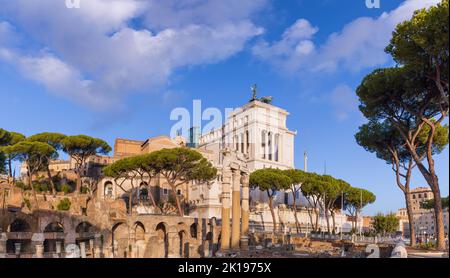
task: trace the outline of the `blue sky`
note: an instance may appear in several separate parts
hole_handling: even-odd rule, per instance
[[[323,173],[326,160],[327,173],[346,180],[355,186],[367,188],[377,195],[377,202],[366,209],[366,213],[394,211],[403,206],[403,195],[395,185],[393,174],[389,166],[355,144],[354,134],[365,121],[358,109],[358,101],[354,92],[363,77],[373,69],[393,65],[392,61],[383,51],[396,24],[411,17],[413,10],[435,4],[439,0],[382,0],[380,9],[367,9],[364,0],[319,0],[315,1],[235,0],[224,1],[212,0],[165,1],[147,0],[80,0],[80,9],[67,9],[64,0],[18,1],[0,0],[0,127],[29,135],[44,131],[55,131],[70,134],[87,134],[105,139],[113,146],[115,137],[138,139],[167,134],[175,122],[170,120],[170,112],[177,107],[192,109],[192,99],[202,99],[202,107],[230,108],[244,104],[251,96],[250,85],[257,82],[260,94],[274,96],[274,104],[289,110],[288,128],[299,131],[295,143],[296,167],[303,168],[303,152],[308,151],[310,171]],[[449,179],[449,158],[447,149],[435,159],[443,195],[448,195]],[[416,171],[413,186],[425,186],[425,182]]]

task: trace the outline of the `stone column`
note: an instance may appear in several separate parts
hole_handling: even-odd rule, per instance
[[[240,233],[240,221],[240,192],[241,178],[240,171],[235,170],[234,172],[233,170],[233,180],[232,203],[232,225],[231,244],[231,248],[235,250],[239,249]]]
[[[230,248],[230,194],[231,174],[230,169],[224,169],[223,171],[222,194],[221,199],[222,197],[222,207],[221,218],[222,222],[221,229],[221,250],[225,251]]]
[[[94,249],[94,257],[97,258],[101,258],[103,255],[103,251],[102,236],[100,234],[96,234],[95,236]]]
[[[32,242],[32,246],[34,246],[35,251],[35,255],[33,255],[37,258],[43,258],[44,256],[44,245],[45,237],[43,233],[34,233],[32,236],[31,240]]]
[[[81,258],[86,258],[86,246],[84,241],[82,241],[79,243],[80,247],[79,245],[80,249],[80,252]]]
[[[177,232],[168,232],[169,247],[168,254],[168,258],[180,258],[180,240],[179,236]]]
[[[58,241],[55,242],[56,252],[57,253],[53,256],[56,258],[60,258],[61,257],[62,249],[62,242],[58,240]]]
[[[242,177],[241,181],[243,190],[242,195],[241,215],[242,219],[241,234],[241,249],[247,251],[248,249],[248,245],[249,237],[248,239],[249,225],[249,177],[247,174],[243,174]]]
[[[17,257],[19,258],[20,257],[21,249],[21,243],[14,243],[15,251],[16,258]]]

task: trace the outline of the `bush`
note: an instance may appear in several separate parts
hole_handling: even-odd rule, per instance
[[[81,192],[81,194],[87,194],[89,192],[89,188],[85,186],[81,186],[80,190]]]
[[[17,187],[25,191],[30,189],[29,185],[28,185],[21,181],[17,181],[15,185]]]
[[[36,183],[38,184],[34,184],[33,186],[35,190],[35,191],[40,192],[47,192],[51,191],[51,186],[45,183]]]
[[[31,209],[31,203],[29,199],[25,198],[23,200],[26,206],[30,211]]]
[[[425,249],[429,250],[427,249],[433,249],[437,246],[432,242],[427,242],[429,243],[421,243],[419,246],[419,248]]]
[[[71,205],[71,203],[69,199],[67,198],[62,199],[58,204],[57,207],[58,210],[63,211],[68,211],[70,209]]]
[[[70,186],[66,184],[63,184],[58,187],[58,191],[62,192],[66,194],[70,192],[71,191],[71,187]]]

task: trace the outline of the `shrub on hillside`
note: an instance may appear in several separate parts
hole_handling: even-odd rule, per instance
[[[71,203],[69,199],[67,198],[62,199],[59,203],[58,202],[57,209],[60,211],[68,211],[70,209],[71,205]]]

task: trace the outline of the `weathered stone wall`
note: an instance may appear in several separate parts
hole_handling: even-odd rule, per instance
[[[44,209],[25,212],[19,208],[8,207],[0,212],[0,257],[63,257],[67,255],[66,248],[74,247],[80,251],[79,256],[84,257],[138,258],[149,257],[196,257],[211,256],[218,248],[219,228],[214,219],[202,219],[164,215],[127,215],[125,205],[122,200],[101,200],[91,199],[87,196],[72,196],[71,201],[74,208],[67,212]],[[87,208],[81,212],[76,207],[81,206]]]

